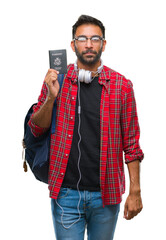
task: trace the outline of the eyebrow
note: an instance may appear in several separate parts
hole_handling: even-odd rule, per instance
[[[77,38],[80,37],[88,37],[85,35],[78,35]],[[90,37],[101,37],[103,36],[97,35],[93,35]]]

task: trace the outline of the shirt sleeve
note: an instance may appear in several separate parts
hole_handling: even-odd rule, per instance
[[[34,104],[33,111],[33,112],[30,119],[28,123],[34,136],[37,137],[41,135],[49,129],[47,128],[41,128],[41,127],[36,125],[32,120],[32,118],[35,112],[37,112],[44,103],[46,99],[48,90],[46,85],[45,82],[44,82],[42,87],[40,95],[38,99],[38,102],[35,106]]]
[[[126,89],[123,101],[122,107],[121,122],[122,130],[123,148],[125,155],[125,163],[128,163],[132,161],[137,160],[142,161],[144,157],[144,155],[140,147],[139,142],[140,134],[140,130],[138,120],[136,104],[133,88],[133,83],[129,80],[128,79],[127,85],[127,89]]]

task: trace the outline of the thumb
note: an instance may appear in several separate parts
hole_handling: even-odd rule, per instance
[[[126,201],[124,208],[124,218],[127,219],[128,215],[128,205]]]

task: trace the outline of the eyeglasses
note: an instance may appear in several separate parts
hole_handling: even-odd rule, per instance
[[[104,38],[100,36],[96,35],[95,35],[91,37],[81,36],[75,37],[73,40],[75,41],[76,39],[79,43],[83,43],[83,44],[87,43],[88,39],[90,39],[92,44],[97,44],[101,42],[101,40],[104,40]]]

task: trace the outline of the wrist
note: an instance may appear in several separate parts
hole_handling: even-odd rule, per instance
[[[55,97],[48,95],[46,99],[46,103],[47,102],[51,104],[53,104],[56,98],[57,97]]]
[[[139,185],[137,186],[131,186],[133,187],[130,186],[129,194],[131,195],[135,194],[133,195],[140,195],[141,193],[141,189]]]

